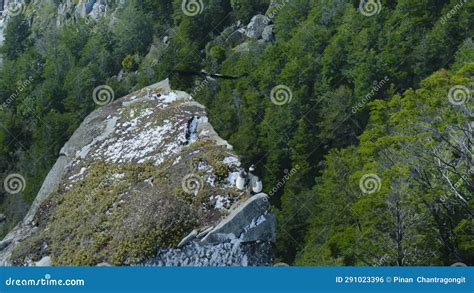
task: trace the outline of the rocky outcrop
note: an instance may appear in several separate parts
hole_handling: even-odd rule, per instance
[[[45,181],[25,219],[0,242],[0,260],[3,265],[98,265],[106,263],[116,265],[266,265],[272,262],[272,243],[275,238],[275,220],[266,195],[262,194],[249,198],[235,188],[235,180],[240,168],[240,161],[226,141],[219,137],[207,119],[206,109],[184,92],[172,91],[166,80],[104,106],[90,114],[60,151],[60,156]]]
[[[56,10],[56,15],[54,15],[57,26],[61,26],[68,22],[74,22],[80,18],[84,18],[89,19],[86,21],[97,21],[108,15],[112,15],[117,7],[123,6],[126,2],[123,0],[110,1],[106,0],[65,0],[60,2],[51,0],[35,0],[31,1],[15,0],[3,0],[3,11],[0,6],[0,45],[2,45],[4,38],[4,33],[8,18],[12,15],[22,14],[29,18],[30,18],[30,23],[34,23],[34,14],[42,10],[46,7],[51,6]],[[50,21],[47,19],[43,19],[40,21]]]
[[[224,43],[233,47],[234,52],[242,53],[257,52],[264,49],[267,44],[274,41],[274,29],[273,20],[274,14],[270,13],[269,15],[254,15],[247,26],[241,26],[241,23],[239,22],[228,28],[224,31],[225,41]],[[273,9],[270,7],[269,12]]]
[[[209,49],[216,45],[232,48],[234,52],[241,53],[256,53],[262,50],[270,43],[274,41],[274,27],[273,20],[278,13],[283,9],[288,2],[287,0],[275,1],[272,0],[268,9],[265,15],[259,14],[252,17],[249,23],[245,25],[239,20],[223,30],[223,32],[206,46],[209,54]]]
[[[263,32],[268,23],[267,17],[263,15],[257,15],[251,18],[251,20],[247,27],[247,31],[246,33],[247,37],[252,38],[258,39],[261,38]]]
[[[97,21],[109,14],[113,13],[114,9],[115,8],[125,4],[126,2],[123,0],[112,1],[102,0],[83,0],[79,1],[67,0],[58,4],[57,15],[57,24],[58,26],[62,25],[65,21],[73,21],[78,18],[89,18],[92,20]],[[111,8],[111,3],[115,5]]]

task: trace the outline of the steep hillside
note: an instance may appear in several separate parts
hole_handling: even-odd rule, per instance
[[[4,39],[0,52],[3,61],[0,71],[0,168],[3,181],[16,177],[20,187],[13,194],[5,183],[0,191],[0,235],[6,235],[26,214],[63,147],[86,117],[102,105],[92,98],[99,89],[108,88],[112,96],[121,97],[168,78],[172,87],[189,93],[198,102],[206,107],[210,122],[222,138],[232,145],[243,166],[256,165],[256,171],[270,195],[270,201],[277,218],[276,256],[279,261],[302,264],[373,264],[375,259],[388,259],[383,255],[373,256],[363,252],[390,249],[392,257],[399,248],[397,240],[388,246],[381,240],[371,243],[372,235],[393,237],[391,222],[364,223],[367,213],[349,214],[346,220],[331,216],[341,203],[366,205],[351,197],[360,195],[356,180],[377,165],[378,176],[393,169],[380,154],[372,154],[368,167],[362,159],[346,170],[351,173],[333,176],[338,156],[349,153],[358,158],[356,149],[366,150],[365,133],[373,133],[374,119],[395,115],[402,107],[374,109],[372,102],[393,103],[412,91],[424,91],[425,80],[445,70],[454,76],[460,76],[438,90],[438,100],[448,96],[452,87],[472,98],[471,77],[458,70],[473,63],[474,2],[455,0],[209,0],[201,1],[179,0],[30,0],[10,9],[3,29]],[[465,258],[470,238],[465,237],[471,212],[460,202],[444,207],[439,193],[450,191],[454,174],[437,173],[450,179],[424,188],[414,188],[420,179],[406,166],[409,175],[402,184],[408,184],[406,204],[413,205],[422,197],[425,206],[416,211],[429,219],[427,229],[414,229],[413,240],[442,243],[430,256],[413,262],[419,264],[446,264]],[[393,140],[393,125],[386,121],[377,121],[375,129],[386,134],[380,141]],[[420,174],[433,174],[430,163],[415,166]],[[391,196],[401,188],[390,183],[382,195]],[[339,239],[348,236],[358,247],[343,246]],[[418,125],[420,117],[408,114],[407,125]],[[450,151],[442,141],[433,140],[434,148]],[[390,206],[381,204],[379,212],[393,216]],[[446,118],[442,128],[453,129],[456,123]],[[331,186],[351,188],[350,192],[334,192]],[[466,188],[464,199],[470,204],[473,192]],[[400,148],[395,156],[404,157],[406,149]],[[385,262],[389,264],[404,263],[398,260]],[[326,205],[333,206],[333,210],[324,210]],[[433,111],[443,111],[442,105]]]

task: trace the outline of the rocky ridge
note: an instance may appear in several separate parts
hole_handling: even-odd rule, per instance
[[[272,263],[272,243],[275,239],[275,220],[265,193],[249,198],[235,188],[235,180],[241,163],[229,144],[218,136],[208,121],[205,108],[184,92],[171,90],[166,80],[104,106],[90,114],[61,150],[60,156],[45,181],[26,218],[0,242],[0,261],[4,265],[136,265],[267,265]]]

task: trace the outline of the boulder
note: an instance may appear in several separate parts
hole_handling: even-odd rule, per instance
[[[260,39],[265,28],[268,24],[268,20],[266,16],[260,14],[253,17],[247,27],[247,31],[246,33],[247,37],[251,38]]]
[[[274,25],[270,25],[265,27],[262,33],[262,39],[267,42],[269,42],[273,41],[273,31]]]

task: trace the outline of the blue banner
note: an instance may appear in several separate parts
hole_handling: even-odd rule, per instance
[[[360,267],[308,267],[236,268],[171,268],[149,267],[106,267],[84,268],[78,267],[28,268],[11,267],[13,268],[0,268],[1,283],[0,292],[142,292],[273,292],[332,292],[391,292],[404,293],[413,292],[474,293],[474,270],[469,267],[378,267],[374,268]]]

